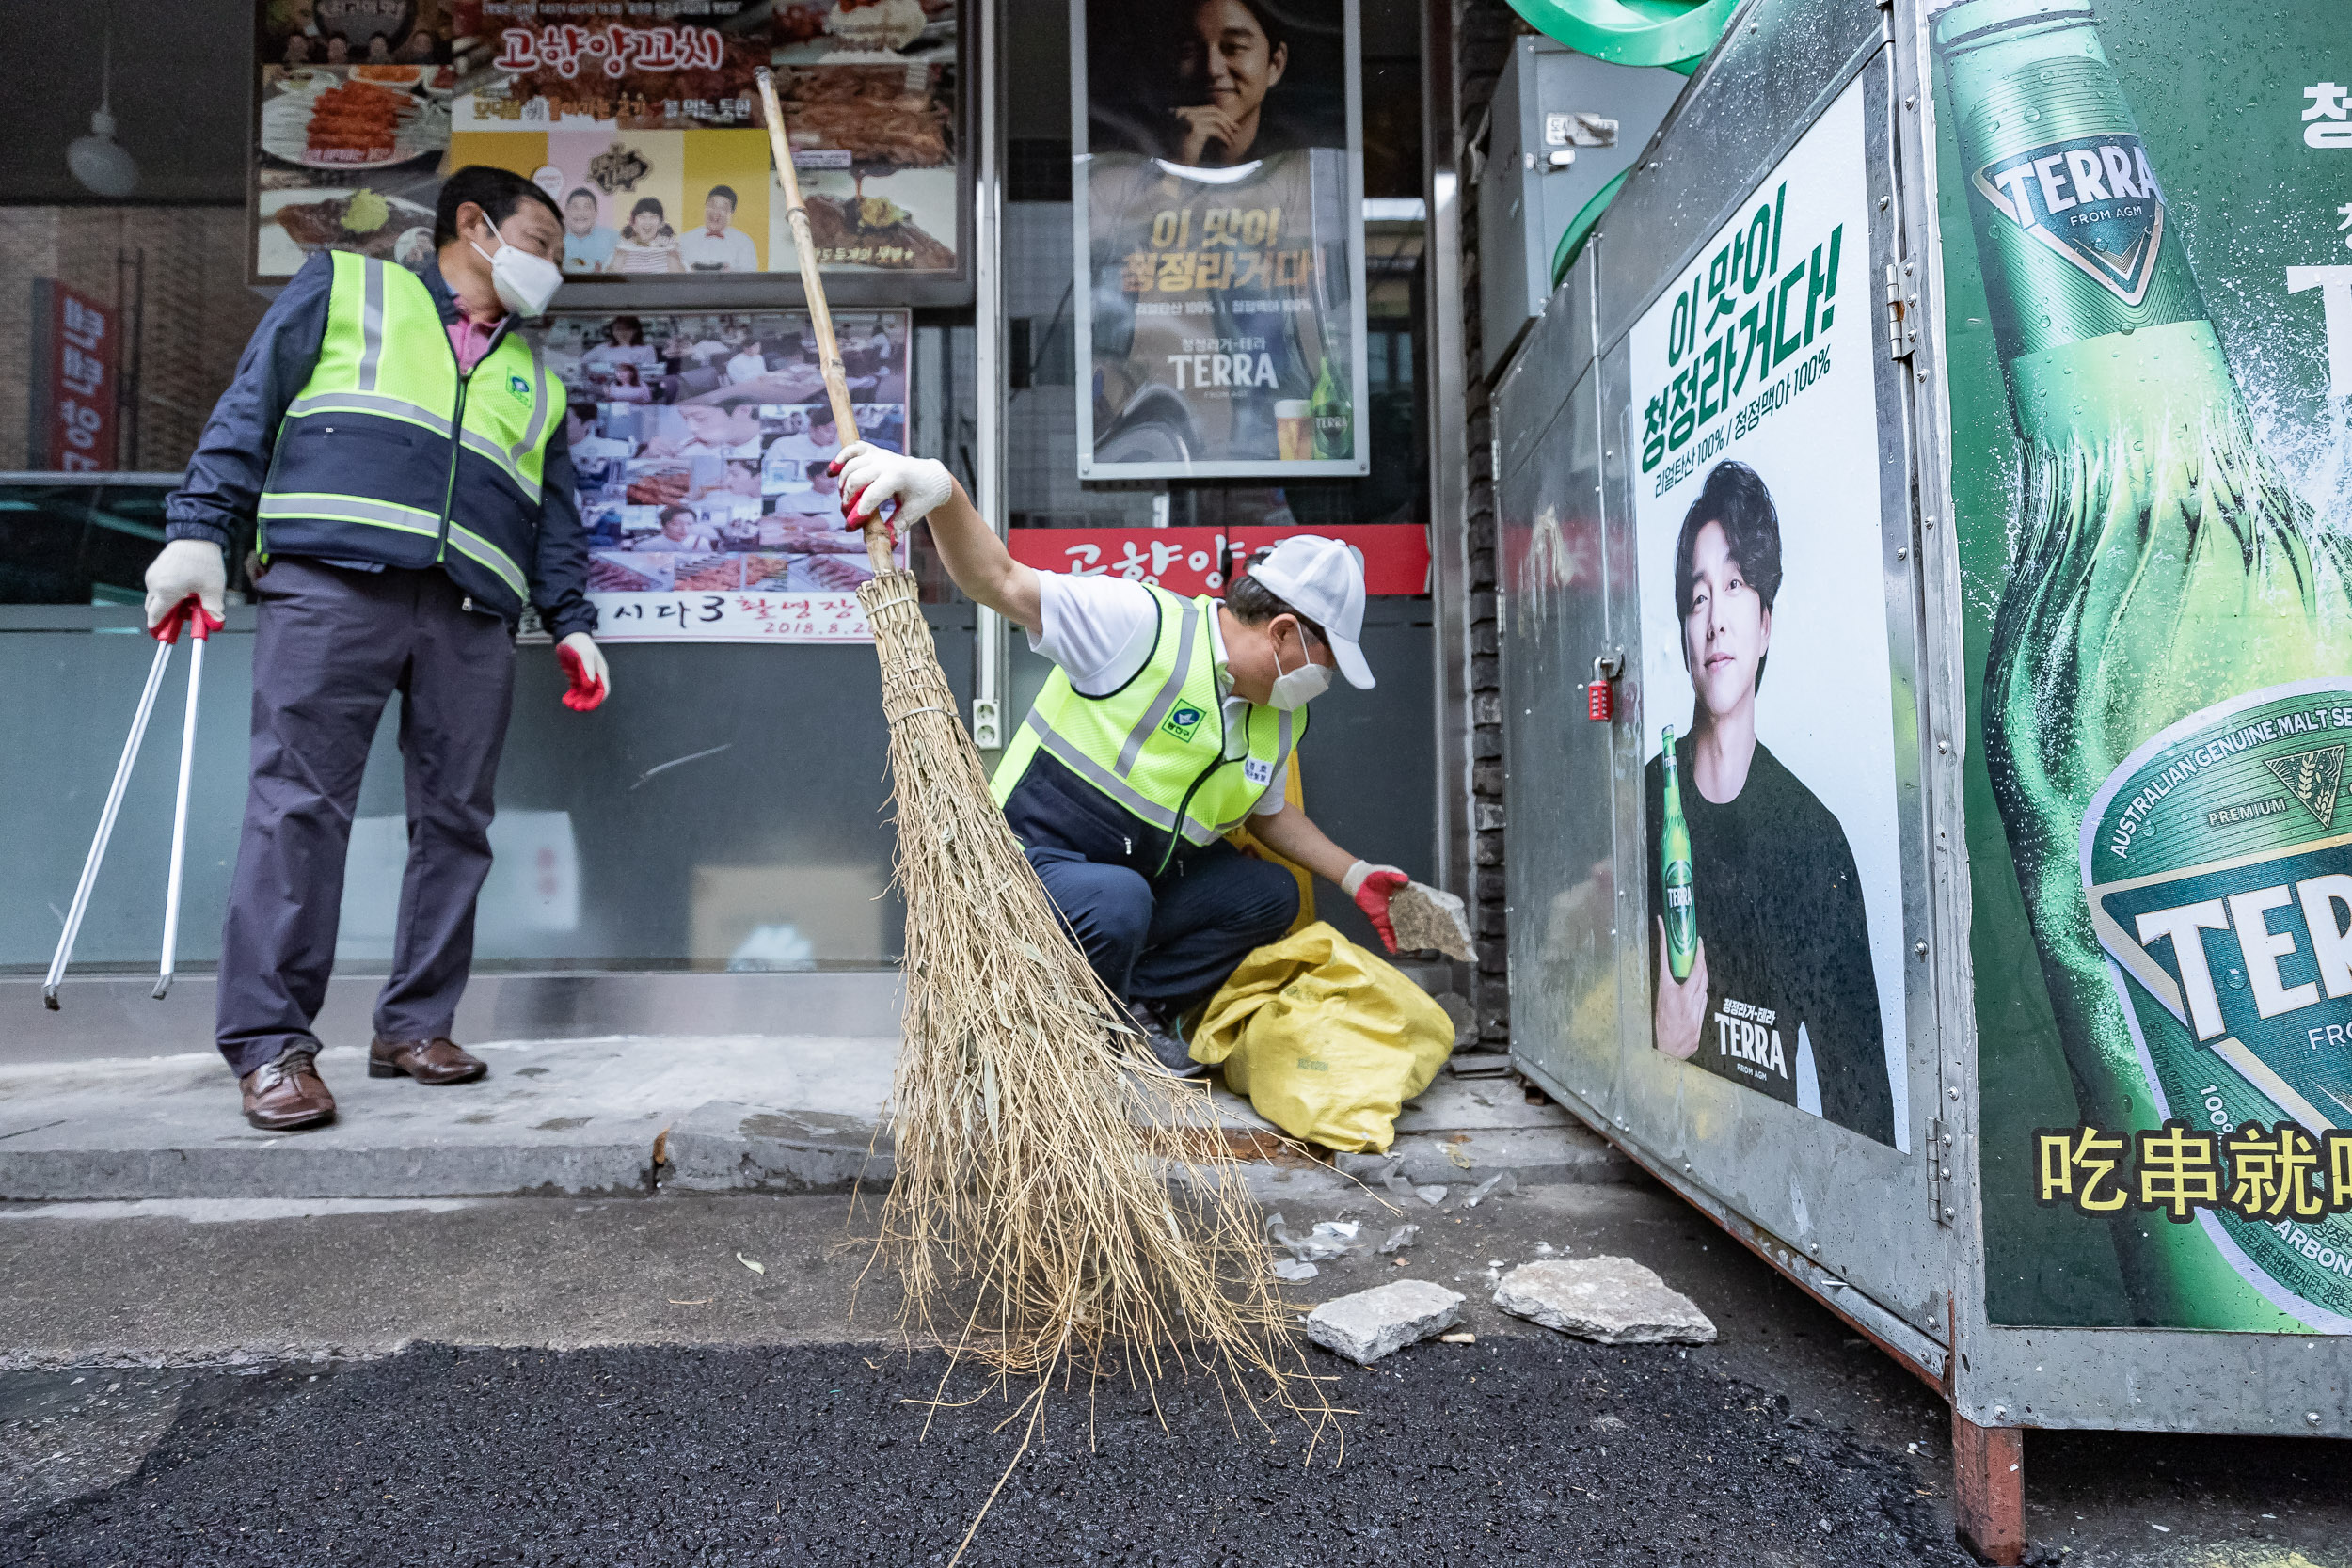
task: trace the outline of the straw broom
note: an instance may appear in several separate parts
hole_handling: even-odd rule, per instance
[[[883,1209],[882,1244],[904,1285],[906,1330],[1008,1378],[1033,1378],[1021,1457],[1056,1371],[1097,1377],[1120,1366],[1146,1386],[1171,1372],[1204,1371],[1261,1419],[1267,1402],[1308,1421],[1311,1447],[1334,1413],[1299,1354],[1236,1163],[1219,1134],[1205,1085],[1128,1074],[1152,1066],[1140,1039],[1070,939],[1002,816],[942,671],[911,573],[898,569],[879,517],[864,536],[877,576],[858,590],[880,658],[898,840],[896,879],[906,903],[904,1040],[892,1088],[896,1175]],[[771,73],[755,73],[831,404],[845,445],[858,438],[808,223]]]

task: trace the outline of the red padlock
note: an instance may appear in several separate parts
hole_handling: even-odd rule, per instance
[[[1613,683],[1622,669],[1622,658],[1614,653],[1597,657],[1593,665],[1593,677],[1587,687],[1587,720],[1597,722],[1611,722],[1614,720],[1613,688]]]

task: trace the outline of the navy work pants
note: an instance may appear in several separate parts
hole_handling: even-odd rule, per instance
[[[367,757],[388,697],[403,695],[399,742],[405,762],[408,847],[390,974],[377,1000],[375,1032],[389,1040],[448,1036],[470,969],[476,898],[489,868],[493,785],[511,707],[515,660],[511,633],[500,616],[467,607],[460,590],[438,569],[362,571],[281,557],[255,583],[260,605],[253,664],[251,783],[223,936],[218,983],[217,1045],[240,1077],[294,1049],[318,1050],[310,1025],[325,998],[336,946],[350,829]]]
[[[1298,886],[1291,873],[1279,864],[1247,856],[1221,840],[1194,851],[1153,879],[1126,866],[1089,861],[1066,849],[1032,847],[1025,851],[1068,927],[1106,989],[1121,1000],[1183,1010],[1213,994],[1248,953],[1284,935],[1299,910]]]

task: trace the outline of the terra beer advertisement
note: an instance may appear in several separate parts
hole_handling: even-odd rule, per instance
[[[1078,472],[1085,479],[1360,476],[1370,467],[1362,423],[1366,382],[1356,0],[1073,0],[1074,261],[1079,308]]]
[[[2051,9],[2021,0],[1965,0],[1935,9],[1927,41],[1934,76],[1944,309],[1971,730],[1966,767],[1988,1314],[1997,1323],[2352,1332],[2352,805],[2342,789],[2352,722],[2352,546],[2347,546],[2347,364],[2351,364],[2352,41],[2334,5],[2291,0],[2255,16],[2170,0]],[[2220,135],[2190,103],[2233,105]]]
[[[1630,430],[1641,602],[1653,1046],[1662,1053],[1884,1145],[1907,1148],[1906,1053],[1894,721],[1884,588],[1862,82],[1850,86],[1632,329]]]

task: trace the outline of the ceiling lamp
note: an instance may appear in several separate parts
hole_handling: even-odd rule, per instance
[[[119,198],[132,194],[138,182],[138,169],[132,156],[115,139],[117,125],[110,110],[111,42],[111,10],[109,7],[102,59],[102,103],[91,116],[91,134],[75,139],[66,150],[70,170],[80,183],[97,196]]]

